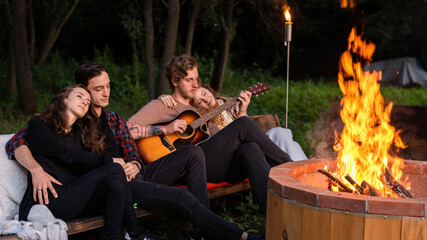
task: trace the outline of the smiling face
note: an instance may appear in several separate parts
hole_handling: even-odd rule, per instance
[[[193,98],[194,104],[198,107],[206,108],[206,109],[215,107],[216,101],[214,96],[208,89],[201,87],[196,90],[196,91]]]
[[[71,117],[76,119],[81,118],[86,114],[89,108],[89,106],[91,102],[91,97],[89,93],[89,92],[82,88],[78,87],[76,87],[70,93],[68,97],[64,99],[64,102],[66,106],[66,111]]]

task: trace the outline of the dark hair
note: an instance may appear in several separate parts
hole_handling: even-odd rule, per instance
[[[180,80],[184,78],[188,75],[186,71],[193,69],[193,68],[198,66],[197,63],[194,58],[190,55],[184,54],[184,55],[173,57],[168,63],[165,70],[166,72],[166,77],[169,81],[169,83],[172,89],[174,89],[174,86],[172,82],[172,79]]]
[[[89,93],[86,87],[82,84],[75,84],[62,89],[51,101],[47,109],[40,113],[35,115],[41,118],[49,125],[51,129],[54,134],[59,135],[66,134],[65,129],[67,128],[67,124],[65,116],[66,109],[66,105],[64,100],[69,97],[70,93],[76,88],[81,88],[85,90]],[[78,133],[84,146],[89,149],[93,152],[97,153],[101,153],[105,150],[104,137],[98,129],[98,120],[97,115],[94,108],[92,104],[91,104],[88,111],[81,119],[77,119],[75,123],[78,128]]]
[[[74,74],[76,84],[83,84],[84,86],[88,86],[88,81],[92,78],[98,76],[103,72],[104,72],[108,73],[107,69],[102,65],[98,63],[94,62],[90,62],[82,65],[76,70],[75,75]]]

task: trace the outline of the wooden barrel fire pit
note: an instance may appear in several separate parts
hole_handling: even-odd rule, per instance
[[[415,197],[414,199],[392,198],[371,196],[340,192],[329,191],[326,176],[317,171],[325,166],[331,171],[336,170],[336,159],[312,159],[308,160],[288,163],[272,168],[270,173],[267,212],[266,239],[275,240],[320,240],[324,239],[339,240],[401,240],[427,239],[427,224],[426,218],[427,195],[427,162],[405,160],[404,177],[408,176],[411,183],[411,192]]]

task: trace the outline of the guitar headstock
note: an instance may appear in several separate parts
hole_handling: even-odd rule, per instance
[[[271,88],[264,82],[259,82],[261,83],[253,84],[255,85],[249,87],[247,91],[251,92],[253,96],[254,95],[256,95],[267,91]]]

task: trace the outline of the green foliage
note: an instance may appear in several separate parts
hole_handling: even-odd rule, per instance
[[[405,89],[388,86],[386,87],[381,87],[381,92],[386,102],[392,101],[394,105],[419,106],[427,106],[427,92],[426,88],[411,88]]]
[[[231,197],[226,197],[221,199],[219,205],[220,203],[221,210],[216,211],[223,217],[227,220],[235,224],[240,228],[248,232],[264,235],[265,227],[265,218],[259,210],[259,205],[255,203],[254,198],[251,192],[244,192],[235,194]]]
[[[142,62],[136,61],[131,65],[120,66],[114,63],[111,53],[107,47],[102,53],[95,49],[95,57],[94,61],[101,63],[107,68],[111,82],[110,104],[108,108],[120,114],[124,117],[127,118],[131,117],[134,113],[148,102],[148,92],[145,84],[141,84],[142,80],[145,76],[145,69]]]

